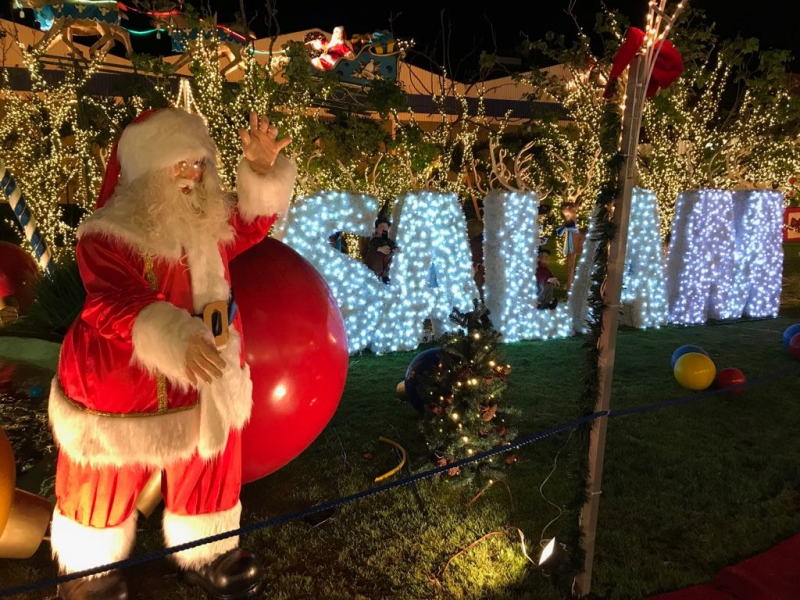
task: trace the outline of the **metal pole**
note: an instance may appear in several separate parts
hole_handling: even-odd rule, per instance
[[[637,56],[630,65],[622,130],[621,148],[625,155],[625,160],[621,168],[622,193],[614,205],[613,220],[615,227],[615,235],[609,246],[608,271],[603,294],[605,307],[602,317],[602,331],[599,343],[599,395],[596,401],[595,411],[609,411],[614,366],[622,284],[626,251],[630,207],[636,172],[636,156],[644,97],[644,86],[646,63],[642,56]],[[586,596],[590,593],[604,461],[607,417],[594,420],[590,434],[588,496],[581,513],[582,540],[585,557],[583,572],[575,579],[575,590],[578,597]]]

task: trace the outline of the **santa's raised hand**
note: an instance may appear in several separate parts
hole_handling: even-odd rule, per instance
[[[264,116],[259,117],[254,110],[250,115],[250,131],[243,129],[239,130],[245,157],[249,162],[252,169],[261,174],[267,173],[273,166],[281,150],[289,145],[292,140],[288,137],[278,139],[278,129],[274,125],[270,125],[268,117]]]

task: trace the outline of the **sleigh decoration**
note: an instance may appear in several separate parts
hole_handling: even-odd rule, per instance
[[[89,50],[89,59],[100,53],[108,52],[116,43],[120,43],[125,47],[128,57],[133,53],[129,33],[121,25],[122,19],[127,18],[120,10],[116,0],[99,0],[93,3],[77,2],[73,0],[52,1],[48,0],[14,0],[13,5],[16,10],[32,9],[37,23],[45,35],[31,50],[38,54],[44,54],[59,41],[63,40],[75,57],[87,58],[73,42],[73,36],[100,37]]]
[[[387,32],[376,32],[372,34],[355,35],[345,42],[338,45],[338,55],[335,61],[319,61],[325,55],[326,47],[331,45],[323,32],[315,31],[307,34],[305,40],[309,55],[312,60],[312,70],[315,74],[328,71],[333,72],[342,83],[363,86],[370,86],[380,81],[393,83],[397,80],[399,60],[413,44],[413,42],[396,40]]]

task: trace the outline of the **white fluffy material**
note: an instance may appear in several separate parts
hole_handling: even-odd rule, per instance
[[[297,173],[297,167],[292,160],[283,155],[279,155],[272,168],[266,175],[261,175],[252,170],[248,161],[244,159],[240,162],[237,171],[238,210],[244,221],[251,221],[260,216],[269,216],[275,214],[284,215],[287,211],[292,195]]]
[[[241,509],[241,503],[237,503],[234,507],[228,510],[198,515],[178,515],[168,510],[164,511],[163,527],[166,546],[170,547],[191,542],[199,539],[237,529],[240,525]],[[223,540],[203,545],[172,555],[173,559],[182,569],[197,569],[212,562],[219,556],[238,547],[240,537],[234,536]]]
[[[163,169],[184,160],[191,162],[204,159],[215,161],[217,152],[215,144],[208,134],[207,128],[201,117],[176,108],[170,108],[158,111],[143,122],[130,125],[124,130],[120,138],[118,148],[118,158],[121,168],[121,180],[126,184],[135,180],[146,173]]]
[[[52,383],[48,409],[51,428],[58,447],[74,462],[100,467],[139,464],[155,469],[161,469],[166,464],[190,458],[195,453],[200,429],[199,407],[153,417],[121,418],[93,414],[77,406],[66,397],[56,378]]]
[[[213,339],[207,327],[201,320],[190,315],[187,311],[167,302],[154,302],[143,309],[137,316],[132,329],[133,362],[152,374],[159,372],[184,389],[191,385],[186,373],[186,351],[192,338],[199,334]]]
[[[199,385],[200,428],[197,447],[200,456],[205,459],[211,459],[225,449],[230,430],[242,430],[250,416],[252,405],[252,384],[249,367],[240,368],[240,353],[241,341],[237,331],[230,329],[231,336],[227,346],[222,352],[222,356],[225,361],[222,378],[214,380],[210,385],[202,381]]]
[[[83,525],[67,517],[56,507],[54,511],[51,526],[51,545],[53,558],[57,560],[61,571],[66,574],[82,571],[122,560],[129,556],[135,540],[137,514],[135,510],[124,522],[115,527],[97,528]],[[100,577],[101,573],[91,577]]]

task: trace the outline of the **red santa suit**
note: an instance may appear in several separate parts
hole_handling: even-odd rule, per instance
[[[195,334],[213,337],[203,320],[197,317],[210,302],[231,300],[229,261],[265,237],[278,215],[287,209],[297,171],[292,161],[281,155],[267,175],[258,175],[244,159],[237,171],[237,204],[220,236],[185,235],[178,239],[154,239],[135,217],[144,205],[115,194],[80,226],[76,256],[87,294],[84,309],[65,337],[49,403],[50,422],[59,450],[56,480],[57,501],[51,529],[51,545],[62,572],[73,572],[124,559],[131,551],[136,529],[135,499],[153,473],[161,470],[165,508],[163,524],[166,544],[170,546],[238,528],[240,513],[241,462],[240,433],[250,415],[252,386],[244,350],[244,338],[238,313],[232,320],[228,344],[221,352],[226,364],[222,378],[192,386],[185,371],[186,348]],[[176,109],[164,109],[125,129],[117,145],[122,185],[183,160],[216,162],[216,149],[201,118]],[[199,568],[239,545],[236,537],[175,554],[178,564],[185,569]],[[105,194],[117,184],[111,164],[104,185]]]

